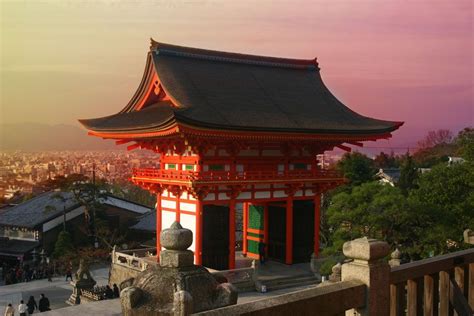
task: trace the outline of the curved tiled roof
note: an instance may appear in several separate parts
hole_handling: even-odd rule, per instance
[[[81,123],[89,130],[115,132],[160,130],[175,122],[214,129],[279,132],[298,132],[324,134],[355,134],[374,135],[388,133],[397,129],[403,123],[375,119],[363,116],[351,110],[338,100],[323,83],[316,60],[305,60],[259,56],[213,51],[159,43],[152,41],[150,56],[155,72],[163,89],[173,102],[160,102],[136,111],[133,107],[116,115],[92,120],[82,120]]]

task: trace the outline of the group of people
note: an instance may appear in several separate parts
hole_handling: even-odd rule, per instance
[[[3,274],[5,285],[13,284],[23,282],[27,282],[38,279],[42,279],[46,278],[50,281],[53,274],[52,268],[45,266],[30,268],[28,264],[23,267],[19,266],[9,268],[3,267]]]
[[[33,314],[36,309],[40,312],[50,311],[50,303],[48,298],[43,294],[41,294],[38,304],[34,298],[34,296],[30,296],[29,301],[25,304],[23,300],[21,300],[19,306],[18,304],[17,310],[20,316],[24,316]],[[15,309],[10,302],[5,310],[4,316],[15,316]]]

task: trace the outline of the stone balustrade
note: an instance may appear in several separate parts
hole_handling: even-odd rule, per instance
[[[139,249],[128,250],[119,252],[114,249],[111,254],[112,260],[112,264],[123,266],[131,269],[137,271],[145,271],[148,267],[149,263],[142,258],[146,257],[154,256],[153,252],[157,249],[153,248]]]

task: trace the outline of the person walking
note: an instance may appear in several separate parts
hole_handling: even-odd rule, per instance
[[[120,291],[117,285],[117,284],[114,283],[113,286],[113,290],[114,296],[115,298],[119,298],[120,296]]]
[[[18,311],[20,316],[27,316],[27,309],[28,309],[26,304],[25,304],[23,300],[21,300],[19,305],[18,307]]]
[[[14,311],[15,311],[11,303],[6,307],[4,314],[4,316],[14,316]]]
[[[111,289],[109,285],[106,286],[105,295],[106,299],[113,299],[114,297],[114,293],[112,289]]]
[[[71,281],[73,281],[72,274],[72,270],[69,266],[66,273],[66,280],[67,282],[69,277]]]
[[[30,315],[33,314],[34,310],[39,308],[34,298],[34,296],[30,296],[30,297],[27,303],[28,311],[28,312]]]
[[[43,294],[41,294],[41,298],[40,298],[38,306],[38,310],[41,312],[49,311],[50,309],[50,303],[48,298]]]
[[[263,264],[265,263],[266,253],[265,248],[266,246],[264,242],[262,241],[258,243],[258,248],[260,259],[260,263]]]

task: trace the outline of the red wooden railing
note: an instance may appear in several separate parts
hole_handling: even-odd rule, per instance
[[[339,172],[332,170],[308,170],[278,171],[267,171],[263,170],[257,171],[229,172],[231,171],[201,171],[203,172],[189,171],[170,170],[146,168],[144,169],[133,169],[133,178],[141,178],[176,180],[193,181],[219,181],[268,180],[272,180],[276,179],[281,180],[306,179],[334,178],[342,180],[343,176]]]

